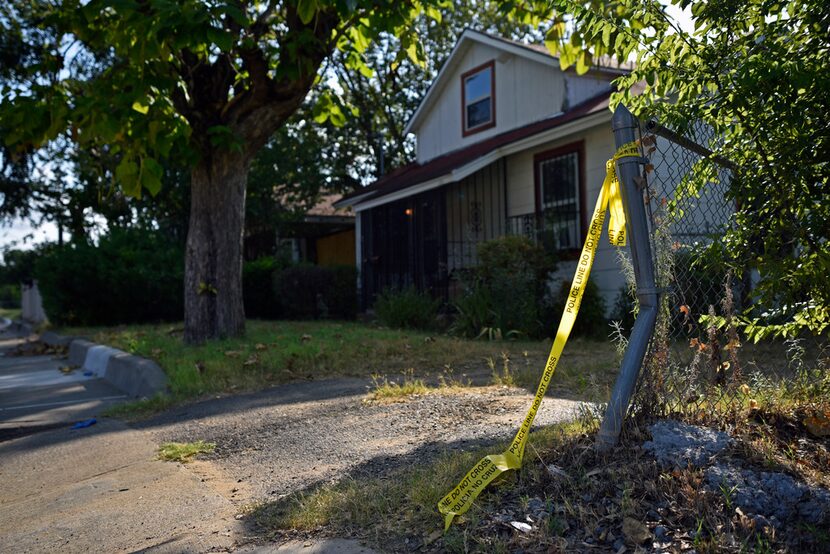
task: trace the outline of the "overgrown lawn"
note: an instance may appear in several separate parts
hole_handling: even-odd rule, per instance
[[[529,390],[535,390],[551,345],[550,340],[534,341],[527,340],[507,341],[471,340],[424,332],[395,330],[358,322],[314,321],[266,321],[250,320],[244,338],[215,341],[197,347],[183,344],[181,324],[137,325],[106,328],[66,328],[59,331],[65,335],[80,336],[155,360],[169,376],[171,395],[114,408],[110,415],[129,416],[155,412],[176,403],[212,394],[252,391],[285,382],[339,376],[386,378],[390,391],[403,383],[402,375],[406,373],[426,386],[435,386],[448,376],[454,383],[491,384],[494,372]],[[599,401],[606,399],[616,375],[617,356],[613,343],[574,339],[570,341],[559,364],[550,394]]]

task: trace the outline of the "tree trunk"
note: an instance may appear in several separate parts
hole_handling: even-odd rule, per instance
[[[186,343],[197,344],[211,339],[238,336],[244,333],[245,323],[242,284],[242,255],[246,186],[250,159],[241,153],[221,151],[204,157],[193,170],[191,176],[191,207],[185,259],[185,321],[184,338]]]

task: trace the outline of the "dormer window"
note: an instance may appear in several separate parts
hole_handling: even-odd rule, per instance
[[[491,61],[462,74],[463,137],[495,126],[495,83],[494,62]]]

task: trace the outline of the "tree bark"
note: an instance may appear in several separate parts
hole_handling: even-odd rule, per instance
[[[199,344],[208,340],[242,335],[245,328],[242,282],[242,262],[246,185],[250,162],[250,156],[227,150],[222,150],[203,157],[191,173],[191,207],[185,259],[185,320],[184,341],[190,344]]]

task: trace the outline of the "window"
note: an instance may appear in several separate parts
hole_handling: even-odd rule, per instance
[[[577,250],[580,246],[581,234],[581,197],[580,154],[581,144],[563,148],[535,156],[538,201],[542,227],[542,236],[545,246],[555,251],[564,250]]]
[[[493,127],[495,123],[495,91],[494,62],[492,61],[466,72],[462,76],[463,134],[464,136]]]

